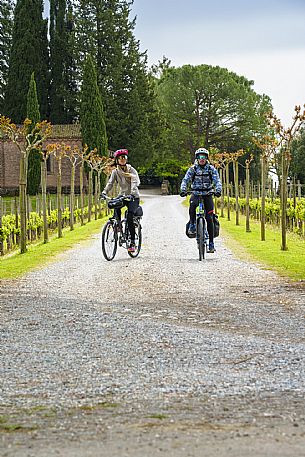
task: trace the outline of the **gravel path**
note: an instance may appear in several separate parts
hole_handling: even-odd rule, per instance
[[[203,263],[198,261],[196,242],[187,238],[184,233],[187,211],[177,196],[157,196],[144,194],[143,247],[139,259],[130,259],[122,248],[113,262],[107,262],[102,258],[99,237],[62,255],[57,262],[20,280],[0,284],[1,341],[0,440],[1,456],[45,457],[54,456],[111,456],[115,457],[186,456],[246,456],[305,456],[305,436],[304,315],[305,289],[279,278],[276,274],[235,258],[225,245],[223,239],[217,239],[217,252],[209,255]]]

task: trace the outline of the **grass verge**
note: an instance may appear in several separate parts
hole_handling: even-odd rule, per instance
[[[28,245],[28,251],[24,254],[17,253],[1,259],[0,262],[0,279],[11,279],[19,277],[34,269],[42,266],[53,261],[60,254],[71,248],[77,243],[85,241],[93,235],[99,233],[106,218],[103,218],[96,221],[95,220],[82,226],[75,226],[75,230],[71,231],[67,228],[63,230],[63,238],[57,238],[55,234],[47,244],[40,242],[34,245]]]
[[[255,260],[262,264],[265,268],[277,271],[280,275],[285,276],[295,281],[305,280],[305,241],[300,236],[288,232],[287,237],[288,251],[281,251],[281,234],[280,229],[266,224],[266,241],[261,241],[260,236],[260,222],[251,220],[250,223],[251,232],[247,233],[245,229],[245,217],[240,215],[240,225],[236,227],[235,220],[235,212],[231,213],[231,222],[224,218],[219,217],[221,234],[224,235],[226,243],[231,250],[239,257],[245,260]]]

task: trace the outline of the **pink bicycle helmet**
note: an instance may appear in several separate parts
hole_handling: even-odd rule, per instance
[[[128,150],[126,149],[118,149],[120,150],[116,150],[114,154],[114,159],[118,159],[118,157],[123,155],[128,156]]]

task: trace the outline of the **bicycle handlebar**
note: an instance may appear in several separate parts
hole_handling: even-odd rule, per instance
[[[109,196],[105,194],[101,194],[100,197],[103,200],[109,201],[112,200],[117,200],[121,199],[122,200],[132,201],[137,197],[135,197],[132,195],[119,195],[116,197],[109,197]]]
[[[208,194],[204,194],[202,193],[198,195],[203,196],[215,195],[216,192],[214,190],[207,193]],[[188,195],[193,194],[194,192],[194,191],[185,191],[185,194]],[[199,192],[200,191],[196,191],[195,192]]]

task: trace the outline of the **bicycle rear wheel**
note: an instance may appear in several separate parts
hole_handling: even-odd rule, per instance
[[[104,226],[102,234],[102,252],[104,256],[107,261],[112,261],[115,256],[117,249],[117,234],[115,228],[115,224],[111,221],[109,220]]]
[[[135,221],[134,223],[135,227],[135,251],[133,252],[128,251],[128,255],[133,258],[136,258],[139,254],[141,249],[142,241],[142,232],[141,225],[139,221]]]
[[[199,253],[199,261],[203,260],[205,256],[205,251],[204,232],[204,222],[202,217],[200,217],[197,222],[197,242]]]

